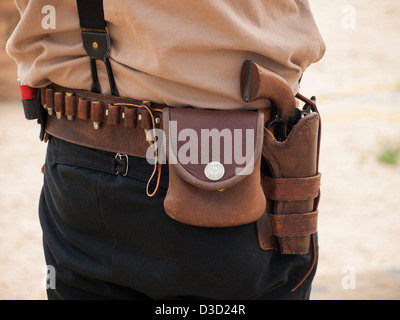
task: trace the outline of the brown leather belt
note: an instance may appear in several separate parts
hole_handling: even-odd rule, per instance
[[[146,101],[94,93],[88,91],[65,88],[57,85],[52,85],[41,89],[41,103],[48,113],[45,126],[45,132],[49,135],[79,145],[101,150],[145,158],[150,143],[146,139],[146,131],[161,127],[162,121],[162,110],[167,105],[156,104]]]

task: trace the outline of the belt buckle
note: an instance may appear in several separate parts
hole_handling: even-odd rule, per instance
[[[118,161],[116,162],[126,159],[125,171],[122,175],[125,177],[126,175],[127,177],[129,166],[129,159],[128,155],[124,154],[117,153],[115,157],[115,159]],[[116,174],[116,176],[120,174],[122,170],[116,170],[115,176]]]

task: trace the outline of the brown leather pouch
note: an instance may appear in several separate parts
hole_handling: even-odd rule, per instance
[[[233,111],[205,110],[189,108],[164,108],[163,113],[163,127],[167,140],[166,148],[169,168],[169,186],[164,203],[165,211],[171,218],[186,224],[205,227],[226,227],[240,225],[255,222],[265,211],[266,201],[262,187],[260,171],[263,136],[263,113],[254,111]]]

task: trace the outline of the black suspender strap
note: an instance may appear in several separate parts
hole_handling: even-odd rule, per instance
[[[80,22],[81,27],[95,29],[106,29],[106,22],[104,18],[103,1],[101,0],[77,0],[78,9]]]
[[[83,44],[87,54],[90,58],[90,62],[92,79],[92,92],[101,93],[101,88],[97,71],[96,60],[102,60],[105,64],[110,86],[111,94],[115,96],[120,96],[116,86],[110,62],[108,57],[111,48],[110,41],[110,36],[104,16],[103,0],[77,0],[78,11],[81,29],[81,33]]]

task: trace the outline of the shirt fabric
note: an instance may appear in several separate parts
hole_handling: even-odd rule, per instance
[[[162,0],[104,0],[104,12],[111,38],[110,59],[120,96],[153,101],[177,107],[190,105],[197,108],[238,109],[264,108],[268,106],[264,101],[243,103],[240,92],[240,70],[244,61],[250,59],[277,73],[286,79],[295,94],[299,91],[298,80],[309,65],[321,59],[325,51],[325,46],[312,15],[308,0],[176,0],[172,1]],[[92,85],[89,60],[83,47],[76,1],[72,0],[14,0],[22,18],[7,44],[7,52],[17,63],[19,80],[33,87],[42,87],[52,83],[71,88],[90,90]],[[104,93],[109,93],[107,74],[103,63],[98,61],[99,77]],[[46,8],[49,4],[54,8],[55,18],[53,28],[47,23],[52,17]]]

